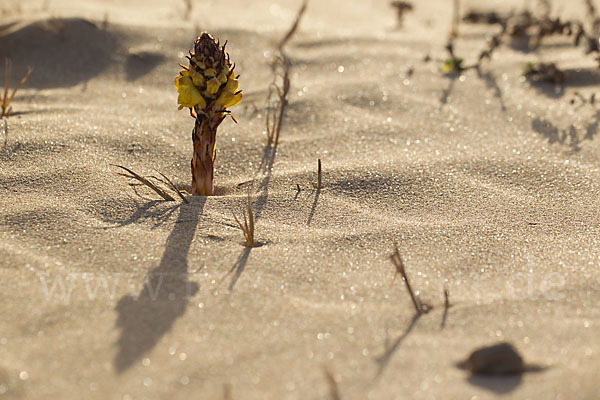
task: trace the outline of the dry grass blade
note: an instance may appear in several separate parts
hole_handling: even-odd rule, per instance
[[[299,25],[301,19],[307,7],[308,1],[309,0],[305,0],[299,10],[295,20],[292,26],[285,36],[282,38],[278,45],[278,50],[281,51],[285,45],[295,33]]]
[[[165,179],[164,183],[172,190],[175,191],[182,200],[184,203],[189,204],[189,200],[187,200],[182,193],[173,183],[169,178],[159,171],[155,171],[157,172]]]
[[[308,1],[305,0],[300,9],[292,26],[286,34],[280,41],[277,47],[279,54],[274,60],[271,65],[274,75],[273,81],[269,87],[269,93],[267,98],[266,127],[268,142],[268,146],[277,145],[280,133],[285,110],[288,103],[287,96],[290,89],[290,82],[289,73],[291,62],[289,58],[284,51],[284,47],[297,30],[301,19],[307,7]],[[278,85],[278,79],[282,81]]]
[[[6,116],[8,112],[9,112],[7,108],[9,105],[8,101],[9,81],[12,63],[9,59],[5,59],[5,65],[4,88],[4,92],[2,98],[2,117]]]
[[[8,102],[11,103],[14,98],[18,89],[20,89],[23,84],[25,84],[31,74],[33,70],[30,66],[24,76],[21,79],[17,85],[13,90]]]
[[[278,144],[278,141],[280,133],[285,110],[288,103],[287,97],[290,89],[290,81],[289,76],[290,62],[286,55],[282,55],[276,58],[272,65],[274,73],[274,77],[273,81],[269,87],[269,95],[267,99],[266,129],[269,146]],[[276,83],[279,77],[281,80],[281,87]]]
[[[446,285],[443,292],[444,296],[444,310],[442,318],[441,327],[442,330],[445,327],[447,319],[449,308],[452,307],[452,306],[449,300],[449,290]]]
[[[395,244],[394,253],[390,257],[390,258],[396,269],[396,273],[394,279],[398,274],[402,277],[404,281],[412,301],[416,311],[418,315],[425,313],[429,311],[429,306],[423,305],[419,300],[413,291],[407,276],[404,264],[398,250],[397,246]]]
[[[317,190],[321,190],[322,186],[322,170],[321,161],[322,160],[318,159],[318,175],[317,186]]]
[[[243,233],[245,241],[245,245],[247,248],[251,248],[255,246],[254,235],[255,228],[254,221],[254,217],[251,205],[251,200],[249,195],[248,197],[247,210],[244,214],[244,223],[242,224],[238,218],[233,214],[235,220],[239,226]],[[245,216],[247,211],[248,217]]]
[[[120,173],[118,174],[128,178],[137,180],[142,184],[150,188],[154,191],[166,201],[174,201],[176,200],[162,189],[157,186],[147,179],[143,177],[129,169],[123,166],[119,165],[112,164],[112,165],[121,169],[125,170],[128,174]]]
[[[20,87],[25,84],[33,70],[30,67],[25,74],[21,79],[17,85],[9,96],[9,85],[12,63],[9,59],[5,59],[5,75],[4,90],[0,105],[1,109],[1,113],[0,117],[5,117],[10,115],[12,111],[12,107],[10,105]]]
[[[266,103],[266,112],[265,125],[267,134],[268,146],[270,146],[277,142],[276,140],[278,135],[280,123],[279,115],[281,114],[280,110],[282,107],[281,95],[278,87],[274,81],[269,87],[269,94]]]
[[[250,198],[248,200],[247,209],[249,217],[249,231],[250,243],[252,244],[251,248],[254,244],[254,236],[255,224],[254,217],[251,205]]]
[[[8,131],[7,120],[5,119],[3,119],[3,128],[4,142],[4,146],[6,146],[8,141]]]

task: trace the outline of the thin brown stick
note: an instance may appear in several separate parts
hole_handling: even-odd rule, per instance
[[[110,164],[114,166],[123,169],[130,174],[119,173],[119,175],[132,179],[134,179],[140,182],[144,185],[150,188],[154,191],[166,201],[174,201],[176,200],[162,189],[157,186],[147,179],[143,177],[129,169],[120,165]]]
[[[4,91],[1,99],[0,105],[1,109],[1,113],[0,117],[4,117],[9,116],[12,112],[12,108],[10,105],[15,96],[17,91],[21,88],[22,85],[26,83],[33,70],[30,66],[28,70],[15,87],[10,95],[8,94],[9,92],[10,75],[12,67],[12,62],[7,58],[5,61]]]
[[[413,304],[418,315],[422,314],[426,312],[426,308],[424,308],[422,304],[414,293],[408,279],[403,261],[399,253],[398,249],[396,245],[394,245],[394,253],[390,257],[390,258],[396,269],[395,277],[400,274],[404,281],[410,296]]]
[[[168,177],[159,171],[155,171],[158,172],[165,180],[164,184],[165,183],[171,190],[175,191],[182,200],[184,203],[189,204],[189,199],[185,198],[181,191],[178,189]]]
[[[274,73],[274,78],[269,88],[269,94],[267,101],[266,127],[268,142],[268,146],[277,145],[279,138],[285,110],[288,104],[287,96],[289,92],[290,86],[289,72],[291,63],[287,57],[282,54],[275,59],[272,65]],[[276,83],[279,77],[281,80],[281,87]],[[275,100],[272,99],[276,96]]]
[[[254,237],[255,225],[254,216],[251,205],[251,198],[249,193],[248,197],[247,208],[243,215],[244,219],[243,225],[238,218],[234,214],[233,216],[243,233],[245,242],[245,246],[248,248],[253,248],[255,244]],[[246,211],[248,215],[248,219],[246,216]]]
[[[8,139],[8,130],[7,121],[4,117],[3,120],[3,126],[4,142],[4,146],[6,146]]]
[[[305,0],[302,5],[298,12],[295,20],[289,31],[287,33],[281,40],[278,45],[278,49],[281,53],[282,52],[285,45],[295,33],[299,25],[301,19],[307,7],[308,1],[309,0]]]
[[[7,101],[8,97],[9,85],[9,80],[12,63],[11,62],[7,57],[5,60],[4,93],[2,97],[2,116],[6,116],[6,109],[8,106]]]
[[[444,289],[444,296],[445,300],[444,305],[445,309],[447,309],[451,306],[449,300],[449,290],[446,286]]]
[[[317,190],[321,190],[322,186],[322,170],[321,161],[322,160],[318,159],[318,168]]]
[[[247,208],[249,223],[249,230],[251,242],[251,247],[255,246],[254,245],[254,241],[255,223],[254,216],[251,205],[251,199],[249,195],[248,197]]]
[[[268,146],[277,146],[285,111],[288,104],[287,98],[290,88],[290,70],[291,62],[284,50],[284,47],[297,30],[300,22],[308,4],[308,0],[305,0],[300,8],[293,24],[287,33],[279,42],[277,48],[279,54],[274,60],[271,65],[274,76],[273,80],[269,87],[269,93],[266,100],[267,106],[266,121],[266,129],[268,141]],[[277,84],[280,78],[281,84]]]
[[[25,84],[31,74],[34,68],[28,67],[28,69],[24,76],[21,79],[15,88],[14,88],[9,100],[9,103],[13,100],[18,89],[21,88],[22,85]]]
[[[449,308],[452,307],[452,306],[449,300],[449,290],[446,285],[443,292],[444,296],[444,310],[442,318],[441,327],[442,330],[445,327],[447,319]]]

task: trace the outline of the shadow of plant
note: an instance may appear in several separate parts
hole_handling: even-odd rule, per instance
[[[501,111],[505,113],[506,111],[506,106],[503,97],[502,92],[496,80],[493,75],[489,72],[482,72],[480,68],[475,68],[478,78],[482,80],[486,86],[494,92],[494,96],[498,99],[499,103],[500,103]]]
[[[470,375],[466,380],[471,384],[486,389],[500,395],[509,393],[516,389],[522,382],[522,374],[513,374],[515,375],[494,376]]]
[[[415,313],[415,315],[413,316],[409,325],[403,333],[390,345],[386,342],[386,348],[384,353],[380,356],[375,359],[378,365],[377,377],[381,376],[387,366],[393,355],[402,343],[411,332],[416,325],[418,321],[423,314]]]
[[[595,112],[595,113],[591,121],[585,125],[584,129],[579,129],[572,125],[567,129],[561,129],[545,119],[539,118],[533,119],[531,125],[533,130],[547,139],[550,145],[557,143],[561,145],[568,146],[573,152],[581,151],[583,142],[593,140],[597,134],[600,123],[600,110]]]
[[[197,224],[202,213],[206,198],[201,196],[200,201],[181,205],[179,214],[174,227],[166,241],[165,249],[159,265],[148,273],[144,281],[143,287],[136,297],[128,295],[120,299],[115,309],[118,315],[116,325],[121,332],[117,344],[118,350],[114,360],[114,366],[119,374],[125,371],[157,344],[161,337],[169,331],[176,320],[185,313],[189,298],[195,295],[198,290],[198,284],[189,281],[188,260],[188,253],[196,231]]]
[[[108,31],[100,29],[87,20],[79,18],[68,18],[64,19],[52,18],[47,20],[35,22],[21,27],[0,37],[0,59],[9,58],[13,60],[13,71],[25,71],[29,65],[35,70],[25,86],[41,89],[46,88],[70,87],[89,80],[103,71],[110,66],[118,46],[116,37]]]
[[[440,103],[439,110],[442,110],[443,108],[448,102],[457,80],[459,78],[460,74],[456,73],[452,74],[447,74],[446,76],[449,80],[448,86],[444,89],[440,98]]]
[[[161,63],[165,58],[162,54],[149,52],[130,53],[126,58],[125,67],[126,79],[131,82],[141,78],[149,73]]]
[[[121,227],[147,220],[152,221],[154,229],[158,227],[168,220],[171,216],[183,203],[174,204],[169,202],[172,205],[167,208],[158,207],[167,203],[163,200],[150,200],[142,204],[139,202],[134,200],[137,210],[132,214],[130,216],[123,219],[113,216],[103,215],[104,222],[111,223],[111,228]]]

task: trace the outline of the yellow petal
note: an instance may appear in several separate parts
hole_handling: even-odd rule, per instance
[[[178,99],[178,104],[184,107],[190,108],[196,106],[203,108],[206,106],[206,102],[196,87],[194,86],[191,78],[187,76],[178,76],[175,81],[175,85],[179,94]]]
[[[212,95],[216,94],[221,84],[217,78],[213,78],[208,81],[207,80],[206,88],[206,92],[211,95]]]
[[[232,107],[240,103],[242,99],[242,93],[235,94],[231,91],[225,88],[215,103],[218,106],[225,108]]]
[[[241,102],[243,97],[242,92],[237,93],[239,94],[234,95],[234,96],[233,100],[225,107],[232,107],[237,105]]]
[[[234,76],[232,79],[233,74],[227,82],[227,86],[226,87],[227,89],[233,92],[237,91],[237,90],[239,83],[237,79],[236,80]]]
[[[205,79],[201,72],[198,72],[194,70],[191,73],[191,77],[194,85],[199,87],[204,85],[205,81]]]
[[[178,75],[175,79],[175,87],[176,87],[178,91],[181,87],[191,85],[193,84],[191,79],[187,76],[183,75],[185,76]]]
[[[228,103],[232,100],[234,96],[233,92],[230,91],[226,89],[222,91],[222,92],[218,99],[215,102],[216,106],[226,108]]]
[[[194,106],[198,106],[200,109],[204,109],[206,106],[206,102],[198,90],[194,87],[193,89],[192,87],[192,100],[194,104]]]
[[[182,107],[191,108],[197,106],[202,109],[206,107],[206,102],[199,92],[194,88],[188,88],[188,90],[183,91],[179,93],[178,100],[178,104]]]
[[[217,77],[217,78],[221,84],[222,84],[228,81],[228,79],[227,75],[225,71],[222,71]]]

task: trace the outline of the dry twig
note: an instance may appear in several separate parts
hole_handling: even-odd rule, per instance
[[[8,130],[7,121],[4,117],[3,120],[3,128],[4,142],[3,146],[5,146],[7,145],[8,137]]]
[[[444,310],[442,318],[441,327],[442,330],[445,327],[447,319],[449,308],[452,307],[452,306],[449,300],[449,289],[445,285],[443,295],[444,293]]]
[[[154,191],[166,201],[175,201],[175,199],[171,196],[164,190],[156,185],[146,178],[142,176],[123,166],[119,165],[111,164],[114,166],[124,170],[129,174],[121,173],[118,174],[127,178],[134,179],[140,182],[140,184],[144,185],[148,187]]]
[[[235,220],[238,224],[243,233],[245,241],[245,246],[248,248],[252,248],[255,246],[254,235],[254,217],[251,205],[251,199],[249,194],[248,196],[247,209],[248,217],[246,217],[246,212],[244,212],[244,223],[242,224],[238,218],[233,214]]]
[[[413,291],[407,276],[404,264],[396,245],[394,245],[394,253],[390,257],[390,258],[396,269],[396,273],[393,278],[400,274],[404,281],[414,306],[416,311],[417,315],[425,314],[431,310],[431,306],[425,304],[420,301]]]
[[[275,57],[271,65],[274,75],[272,83],[269,86],[269,93],[266,102],[267,106],[266,119],[266,128],[269,147],[273,145],[276,146],[278,142],[285,110],[288,104],[287,98],[290,88],[290,81],[289,74],[291,62],[284,50],[284,47],[297,30],[302,17],[307,7],[308,0],[304,0],[293,24],[287,33],[279,42],[277,48],[279,54]]]
[[[318,159],[318,167],[317,186],[317,190],[321,190],[322,186],[322,170],[321,161],[322,160]]]
[[[309,0],[305,0],[302,5],[298,12],[295,20],[293,24],[289,30],[286,34],[280,41],[278,45],[278,50],[283,53],[283,48],[285,45],[295,33],[299,25],[301,19],[307,7],[308,1]]]
[[[161,181],[167,185],[171,190],[175,191],[182,200],[184,203],[189,204],[189,200],[187,200],[182,193],[173,183],[168,177],[159,171],[155,171],[157,172],[164,178],[164,182],[162,179]]]
[[[0,117],[5,117],[9,116],[12,112],[12,108],[10,105],[15,96],[17,91],[27,80],[32,72],[32,68],[29,67],[27,71],[23,77],[19,82],[10,95],[9,94],[9,86],[10,76],[12,65],[11,60],[7,58],[5,61],[5,75],[4,90],[2,95],[0,98],[0,102],[1,112]]]
[[[288,104],[287,98],[290,87],[289,71],[290,69],[290,62],[287,56],[283,55],[275,58],[271,66],[274,74],[273,82],[269,85],[269,94],[267,100],[266,127],[268,142],[268,146],[277,145],[280,133],[285,110]],[[278,78],[281,80],[281,85],[278,84]]]

